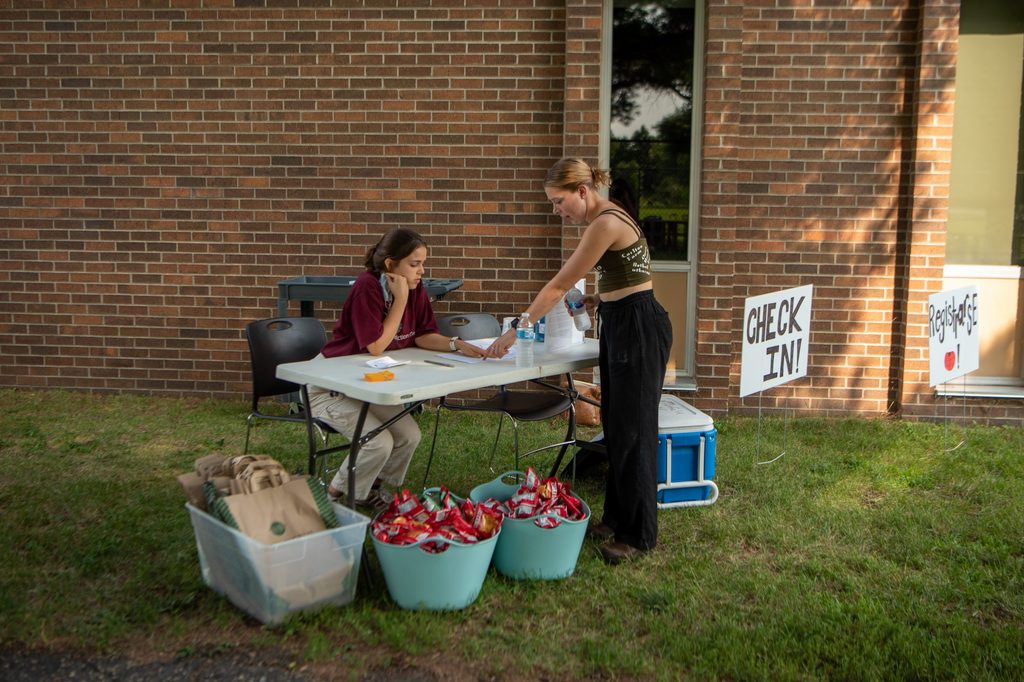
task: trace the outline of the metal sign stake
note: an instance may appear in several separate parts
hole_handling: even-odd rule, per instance
[[[786,454],[788,442],[788,430],[789,416],[788,401],[783,401],[784,428],[782,452],[770,460],[762,461],[757,461],[760,456],[760,437],[762,417],[761,412],[761,396],[763,392],[758,391],[758,422],[755,464],[760,465],[770,464],[776,462]]]
[[[949,394],[947,393],[944,397],[943,403],[944,407],[944,414],[943,429],[944,437],[943,439],[946,453],[954,452],[966,443],[966,439],[963,434],[959,443],[951,448],[948,447],[949,441],[949,423],[950,419],[948,413]],[[963,408],[961,428],[963,429],[962,433],[966,434],[967,406],[966,381],[966,375],[962,375],[962,402]]]

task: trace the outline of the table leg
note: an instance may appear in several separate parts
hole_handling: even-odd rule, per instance
[[[366,416],[371,403],[363,402],[360,411],[349,447],[349,453],[347,457],[348,475],[348,485],[347,494],[350,508],[355,509],[355,477],[354,473],[358,452],[362,445],[374,437],[381,431],[411,412],[425,401],[421,400],[406,405],[405,409],[392,417],[371,432],[363,434]]]
[[[355,510],[355,468],[356,460],[361,444],[361,436],[365,421],[369,408],[369,403],[364,402],[361,407],[359,416],[356,424],[347,459],[348,473],[348,491],[347,489],[348,502],[351,509]]]

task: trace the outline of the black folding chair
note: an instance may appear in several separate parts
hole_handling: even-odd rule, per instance
[[[569,387],[564,388],[538,380],[532,382],[546,389],[535,391],[513,391],[502,385],[491,397],[479,400],[453,400],[448,396],[441,398],[436,411],[432,443],[423,482],[425,488],[434,454],[440,416],[443,409],[497,413],[499,417],[498,427],[489,464],[493,470],[493,462],[505,417],[511,422],[514,432],[514,465],[517,472],[520,467],[520,459],[541,451],[557,447],[562,447],[558,457],[560,461],[569,445],[575,443],[575,391],[573,387],[571,374],[567,374]],[[569,411],[568,429],[564,441],[519,454],[518,423],[550,419]],[[437,320],[440,332],[447,336],[458,336],[467,340],[495,337],[501,334],[501,325],[494,316],[484,313],[441,316]]]
[[[307,409],[308,400],[304,386],[277,378],[276,369],[279,364],[308,360],[318,355],[326,340],[325,330],[321,322],[314,317],[283,317],[253,321],[245,327],[250,351],[253,385],[252,409],[247,418],[245,452],[248,452],[251,431],[255,418],[306,424],[307,430],[308,473],[316,476],[318,460],[320,465],[319,477],[326,483],[328,472],[328,462],[324,451],[330,434],[338,432],[329,425],[310,416]],[[288,415],[269,414],[260,410],[260,399],[300,393],[304,398]],[[323,445],[318,448],[317,437]],[[347,446],[329,450],[334,452]]]

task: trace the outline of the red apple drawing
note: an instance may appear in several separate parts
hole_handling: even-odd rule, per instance
[[[946,370],[950,371],[954,368],[956,360],[956,355],[954,351],[946,351],[944,358],[944,365]]]

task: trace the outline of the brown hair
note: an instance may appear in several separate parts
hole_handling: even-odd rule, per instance
[[[372,247],[368,250],[365,262],[365,269],[378,275],[385,270],[384,262],[388,257],[398,262],[420,247],[427,247],[424,239],[416,232],[410,228],[399,227],[389,231]]]
[[[574,191],[582,185],[587,185],[594,189],[610,185],[611,181],[610,171],[606,170],[593,168],[582,159],[565,157],[555,163],[548,172],[544,182],[544,187],[554,187]]]

